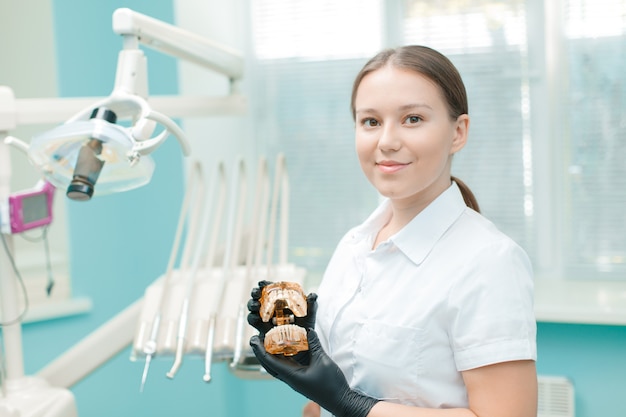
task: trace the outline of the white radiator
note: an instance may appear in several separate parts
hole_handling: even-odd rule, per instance
[[[558,376],[546,376],[538,375],[538,417],[575,417],[575,403],[574,388],[570,380],[564,377]]]

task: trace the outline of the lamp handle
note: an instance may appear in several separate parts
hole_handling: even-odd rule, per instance
[[[189,156],[191,151],[189,143],[184,132],[173,120],[161,113],[151,110],[142,117],[145,119],[151,120],[161,124],[165,127],[165,130],[153,138],[139,141],[133,146],[133,151],[141,155],[147,154],[152,152],[163,143],[169,134],[172,134],[178,141],[185,156]]]
[[[4,142],[6,145],[10,145],[28,155],[28,153],[29,145],[25,142],[15,137],[9,136],[4,137]]]

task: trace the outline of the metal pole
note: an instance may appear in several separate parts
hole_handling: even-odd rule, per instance
[[[17,278],[13,267],[14,263],[13,256],[13,240],[11,234],[3,234],[0,246],[0,304],[3,324],[2,329],[4,348],[7,380],[18,379],[24,377],[24,365],[22,349],[21,321],[17,320],[20,315],[20,310],[17,287]],[[11,174],[10,153],[8,146],[4,143],[4,139],[7,135],[6,132],[0,132],[0,201],[8,199],[10,192],[10,178]]]

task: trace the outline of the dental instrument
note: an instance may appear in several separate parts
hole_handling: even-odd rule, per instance
[[[216,174],[219,182],[219,192],[216,198],[210,202],[216,204],[214,217],[211,231],[212,231],[201,272],[203,272],[196,285],[197,289],[193,311],[195,318],[195,328],[193,334],[192,344],[191,348],[196,351],[202,351],[207,348],[203,346],[202,335],[202,330],[205,328],[210,329],[210,306],[207,308],[202,297],[206,292],[213,292],[211,279],[212,275],[217,273],[214,265],[218,246],[218,242],[224,221],[223,220],[228,190],[225,168],[223,161],[219,161]]]
[[[186,277],[186,286],[185,293],[181,307],[176,350],[174,363],[166,375],[171,379],[174,377],[181,365],[186,346],[186,337],[190,306],[193,292],[195,287],[198,269],[201,263],[201,258],[204,253],[204,246],[209,230],[211,230],[213,235],[210,242],[210,249],[207,253],[208,261],[214,258],[217,236],[220,228],[221,220],[221,215],[224,204],[223,200],[226,193],[225,178],[225,172],[223,163],[219,162],[214,176],[213,174],[208,196],[208,202],[206,198],[201,197],[202,204],[197,205],[197,211],[205,211],[200,229],[200,235],[196,240],[194,235],[191,238],[196,248],[192,265]],[[213,215],[212,211],[205,208],[215,199],[217,202],[217,215]]]
[[[282,243],[279,247],[278,261],[279,265],[283,265],[287,264],[287,246],[289,215],[289,183],[287,178],[286,159],[284,153],[279,153],[277,157],[274,180],[272,199],[269,217],[269,231],[267,247],[267,259],[266,264],[268,277],[272,277],[272,272],[274,252],[274,243],[276,231],[276,223],[278,216],[279,198],[280,200],[280,242]]]
[[[247,310],[246,301],[249,294],[249,290],[252,286],[252,280],[253,272],[260,264],[260,257],[258,254],[262,252],[263,243],[260,237],[264,232],[264,228],[261,228],[262,221],[268,213],[266,209],[269,196],[269,182],[267,157],[261,156],[258,161],[256,177],[255,193],[253,206],[259,210],[253,212],[250,224],[250,233],[245,262],[245,274],[240,297],[240,304],[237,318],[235,334],[235,341],[233,349],[233,357],[230,364],[232,370],[242,363],[243,341],[247,323],[246,320]]]
[[[190,293],[197,269],[198,257],[198,249],[196,248],[194,259],[190,268],[188,267],[187,262],[182,263],[180,271],[182,276],[187,280],[187,288],[182,303],[181,311],[179,315],[179,320],[176,341],[175,360],[173,366],[166,374],[169,379],[173,378],[182,363],[183,351],[186,339],[185,336],[187,328],[187,319]],[[198,231],[198,218],[203,210],[204,199],[205,190],[201,166],[197,164],[197,175],[199,179],[199,185],[193,206],[190,215],[190,220],[188,230],[188,241],[190,243],[187,247],[201,243],[205,240],[196,241],[196,235]],[[200,230],[203,235],[206,228],[206,224],[208,217],[205,212]]]
[[[299,317],[306,315],[306,297],[300,285],[303,281],[296,276],[283,276],[273,261],[277,219],[280,211],[280,231],[277,266],[287,265],[288,207],[289,186],[287,172],[285,155],[281,152],[277,157],[274,178],[273,191],[269,216],[266,269],[267,267],[267,279],[275,282],[264,289],[262,300],[263,320],[266,321],[273,318],[275,327],[266,334],[266,347],[273,353],[283,353],[287,355],[293,355],[299,351],[308,349],[305,329],[295,325],[287,318],[282,317],[284,308]]]
[[[161,323],[164,312],[167,307],[167,298],[170,294],[168,290],[174,275],[174,265],[179,254],[179,250],[182,234],[185,228],[185,224],[188,218],[192,217],[189,222],[189,228],[193,235],[196,226],[194,217],[190,215],[190,207],[198,207],[192,203],[197,203],[199,189],[201,196],[203,192],[202,175],[201,164],[196,160],[190,170],[189,176],[184,196],[174,241],[167,267],[162,282],[162,288],[156,309],[156,313],[152,322],[150,337],[147,341],[143,343],[143,352],[145,355],[145,362],[141,380],[140,392],[143,392],[151,362],[157,351],[157,346]],[[181,265],[187,265],[191,250],[191,245],[185,245],[182,256]],[[139,337],[140,342],[143,338]]]
[[[236,188],[231,195],[229,206],[230,212],[227,227],[226,244],[222,267],[222,274],[218,278],[218,287],[215,293],[216,295],[212,304],[213,308],[210,317],[204,363],[205,361],[205,365],[203,380],[207,383],[211,381],[211,370],[215,345],[215,333],[217,325],[217,319],[221,310],[225,295],[228,280],[233,278],[238,260],[241,243],[241,236],[247,189],[246,166],[244,158],[238,158],[236,162],[236,168],[232,183]]]
[[[268,176],[264,180],[264,188],[259,219],[253,274],[256,278],[255,280],[288,281],[303,285],[307,270],[289,263],[288,258],[289,182],[285,156],[282,152],[277,155],[274,172],[274,180],[271,189],[272,193],[270,201],[270,189]],[[269,378],[268,374],[260,365],[252,353],[250,347],[246,348],[247,355],[243,355],[243,342],[234,348],[233,360],[229,368],[236,376],[247,379]],[[252,336],[254,329],[250,326],[238,326],[237,340],[241,341],[245,340],[245,335]],[[278,254],[275,253],[275,235],[278,218],[280,231],[278,242]],[[249,283],[247,290],[241,297],[246,303],[253,283]],[[240,321],[245,317],[240,309]],[[234,360],[235,355],[238,355],[238,361]],[[273,262],[276,255],[278,262]]]

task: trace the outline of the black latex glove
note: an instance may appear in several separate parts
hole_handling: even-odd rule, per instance
[[[251,292],[251,298],[248,302],[247,305],[249,312],[247,319],[249,324],[256,328],[259,332],[263,341],[266,333],[274,326],[271,321],[263,322],[259,314],[260,308],[260,298],[264,287],[272,283],[271,281],[264,281],[266,280],[258,282],[258,287],[254,287]],[[306,329],[309,328],[314,328],[317,308],[317,294],[311,293],[306,297],[307,305],[307,315],[303,317],[295,317],[295,324]]]
[[[296,391],[308,398],[338,417],[366,417],[370,410],[379,400],[360,394],[350,388],[341,370],[324,351],[314,330],[308,329],[307,335],[309,347],[309,352],[300,352],[309,354],[308,366],[291,357],[269,354],[264,348],[262,340],[257,336],[253,336],[250,340],[250,344],[257,359],[270,375],[283,381]]]

